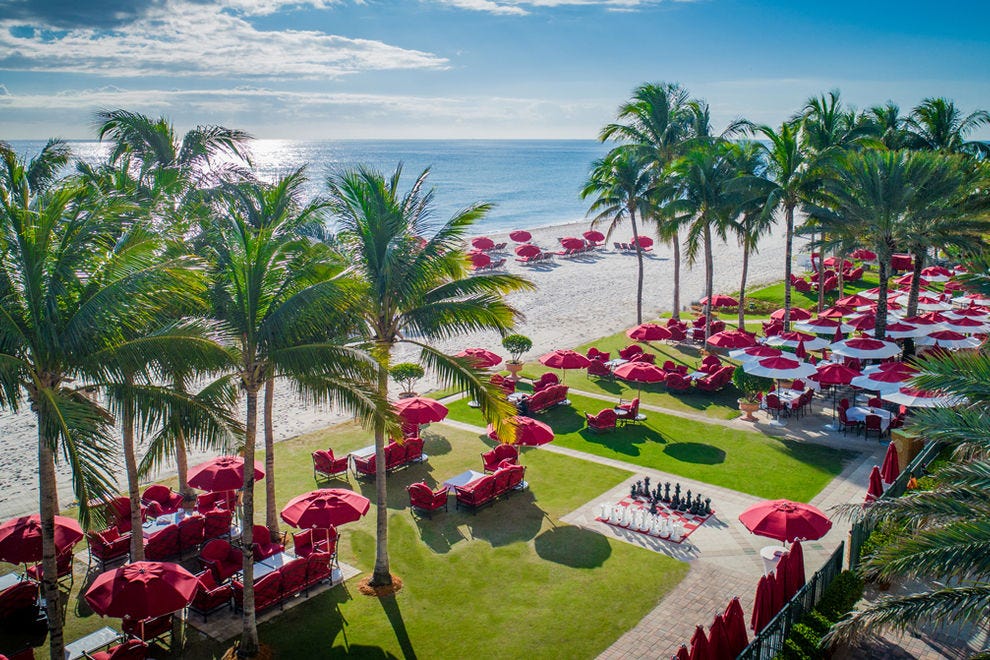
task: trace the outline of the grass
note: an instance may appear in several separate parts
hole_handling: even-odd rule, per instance
[[[840,296],[838,291],[827,292],[825,296],[826,306],[832,305],[838,298],[848,296],[875,287],[879,285],[878,275],[876,271],[867,271],[861,280],[853,282],[844,282],[843,292]],[[772,285],[747,293],[747,298],[772,303],[777,308],[782,307],[784,303],[784,283],[782,281]],[[798,291],[792,287],[791,293],[792,297],[792,306],[813,309],[817,306],[818,295],[816,291],[804,293]]]
[[[768,499],[783,498],[808,502],[841,472],[843,463],[850,455],[842,451],[821,445],[797,442],[724,426],[648,411],[646,423],[621,427],[607,433],[594,433],[587,428],[584,412],[594,413],[609,406],[608,402],[576,395],[568,395],[572,405],[556,407],[537,417],[554,428],[556,445],[663,471]],[[481,414],[461,399],[449,405],[451,419],[482,426]],[[540,452],[527,452],[527,456],[535,456]]]
[[[524,456],[530,488],[473,514],[451,510],[423,520],[411,515],[404,486],[422,479],[432,485],[467,469],[481,470],[480,453],[490,445],[473,434],[435,425],[426,436],[427,462],[390,475],[388,502],[391,568],[406,584],[396,597],[380,600],[359,595],[352,581],[322,593],[260,626],[261,641],[272,646],[279,657],[326,657],[345,653],[360,657],[595,657],[653,608],[686,575],[688,564],[561,523],[559,518],[630,476],[628,472],[546,452],[531,451]],[[366,445],[370,434],[355,426],[347,425],[277,444],[279,507],[294,495],[314,489],[310,451],[331,445],[338,454]],[[343,527],[340,560],[370,573],[375,555],[374,508],[363,520]],[[76,639],[104,625],[119,626],[119,619],[104,620],[90,612],[79,594],[88,586],[77,561],[78,576],[69,600],[66,640]],[[193,659],[217,657],[227,647],[190,630],[191,641],[180,657]],[[373,482],[351,482],[350,486],[370,497],[373,493]],[[587,625],[608,610],[608,625]],[[259,521],[263,518],[263,486],[259,484]]]

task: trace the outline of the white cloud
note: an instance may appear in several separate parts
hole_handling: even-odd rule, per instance
[[[463,9],[488,12],[495,14],[518,15],[526,15],[530,13],[529,9],[541,7],[586,6],[599,6],[611,11],[632,11],[646,6],[658,4],[664,0],[433,0],[439,3]],[[693,0],[674,0],[680,2]]]
[[[259,14],[302,3],[282,0],[219,0],[203,3],[180,0],[168,0],[128,25],[112,31],[83,27],[52,33],[42,25],[27,26],[21,21],[0,19],[0,69],[45,72],[81,73],[120,77],[152,75],[183,76],[218,76],[280,78],[331,78],[371,70],[445,68],[448,61],[431,53],[393,46],[377,40],[356,39],[309,30],[260,30],[245,18],[245,14]],[[319,7],[327,6],[327,0],[310,0],[307,4]]]

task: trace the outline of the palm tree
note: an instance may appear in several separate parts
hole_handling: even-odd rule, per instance
[[[467,276],[462,244],[475,222],[483,218],[490,208],[488,204],[474,204],[442,223],[430,222],[433,211],[433,191],[424,190],[429,170],[423,171],[404,195],[399,189],[402,168],[400,164],[390,177],[366,167],[334,172],[327,180],[329,206],[341,230],[337,238],[354,271],[363,284],[363,294],[352,312],[361,321],[371,352],[378,363],[377,395],[385,410],[375,425],[377,541],[376,558],[371,585],[392,585],[388,552],[388,523],[385,448],[388,383],[392,349],[399,344],[415,345],[421,352],[419,362],[478,401],[485,416],[496,423],[513,409],[493,391],[469,362],[449,357],[428,343],[473,331],[494,330],[504,335],[521,315],[504,299],[509,292],[532,288],[526,279],[510,275]]]
[[[773,213],[768,211],[768,199],[772,202],[770,192],[776,188],[763,174],[766,166],[762,157],[765,150],[757,143],[749,142],[737,145],[734,156],[736,172],[736,179],[729,183],[730,191],[735,197],[736,210],[737,216],[731,226],[743,250],[737,323],[740,330],[745,330],[745,296],[750,256],[758,251],[759,242],[771,229],[773,222]]]
[[[865,575],[885,580],[900,578],[919,580],[933,587],[909,595],[884,597],[859,610],[835,626],[825,640],[829,644],[887,630],[904,630],[926,622],[935,626],[973,624],[984,629],[990,620],[990,564],[986,550],[990,540],[990,437],[985,419],[990,412],[990,357],[983,353],[961,353],[926,358],[916,363],[921,370],[914,383],[919,387],[937,390],[969,402],[955,408],[933,408],[916,411],[912,426],[919,436],[942,442],[954,449],[951,461],[931,474],[936,485],[930,490],[914,490],[899,498],[886,498],[873,504],[864,514],[871,522],[890,521],[906,529],[895,542],[881,548],[860,566]]]
[[[341,406],[364,418],[374,418],[381,406],[368,385],[376,373],[375,363],[362,352],[335,342],[344,312],[348,309],[354,295],[352,283],[339,277],[339,270],[325,245],[298,238],[294,217],[286,214],[255,225],[248,220],[256,208],[245,207],[238,198],[232,198],[224,214],[216,219],[207,240],[213,277],[212,297],[214,313],[228,336],[230,356],[237,363],[236,373],[246,397],[244,463],[253,466],[257,433],[259,392],[271,378],[288,378],[311,399]],[[242,513],[242,542],[244,582],[244,616],[239,655],[252,658],[259,649],[254,604],[253,577],[254,470],[244,470]],[[256,199],[265,197],[261,192],[248,197]]]
[[[894,150],[904,148],[908,139],[907,126],[907,117],[901,115],[899,106],[889,100],[885,105],[874,106],[867,110],[861,118],[861,121],[872,123],[876,134],[880,142],[885,148]]]
[[[669,174],[669,165],[683,150],[685,142],[692,137],[687,91],[676,83],[647,83],[636,88],[631,99],[620,107],[617,118],[619,122],[606,125],[600,133],[600,140],[616,139],[625,143],[622,148],[632,151],[645,162],[649,162],[656,190],[670,190],[664,183]],[[663,207],[669,200],[660,195],[647,208],[655,210],[644,214],[641,219],[655,223],[659,240],[671,244],[673,260],[673,286],[672,317],[678,319],[680,310],[680,241],[676,224],[663,214]]]
[[[969,141],[965,138],[974,131],[985,125],[990,125],[990,113],[984,110],[978,110],[964,116],[951,100],[941,97],[924,99],[921,104],[915,107],[905,122],[907,130],[907,146],[915,149],[964,154],[984,158],[990,156],[990,146],[981,141]]]
[[[638,263],[636,308],[637,324],[642,323],[642,297],[644,272],[643,253],[639,238],[637,215],[641,218],[654,208],[655,180],[651,170],[652,163],[643,159],[634,152],[620,147],[612,150],[605,157],[594,162],[588,180],[581,192],[582,199],[595,196],[588,213],[593,214],[592,227],[602,221],[609,220],[608,235],[612,233],[619,224],[628,219],[631,225]]]
[[[196,284],[195,263],[182,260],[158,263],[141,250],[126,250],[128,217],[113,199],[96,195],[92,188],[76,181],[43,181],[40,190],[32,191],[29,183],[32,167],[25,167],[10,150],[3,150],[0,195],[0,399],[0,405],[16,410],[27,397],[37,420],[44,577],[42,583],[49,623],[51,656],[64,657],[61,598],[58,588],[54,539],[54,517],[58,511],[55,464],[59,455],[69,462],[81,521],[90,524],[89,501],[106,497],[115,490],[111,471],[114,460],[113,417],[107,409],[85,395],[92,388],[106,388],[125,383],[125,376],[135,361],[149,360],[159,348],[155,341],[129,342],[143,328],[164,326],[171,318],[170,300]],[[46,169],[56,171],[51,162]]]

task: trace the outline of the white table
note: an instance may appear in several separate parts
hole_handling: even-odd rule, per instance
[[[613,370],[617,367],[622,365],[628,362],[628,360],[620,358],[616,358],[602,363],[611,370]]]
[[[766,546],[760,549],[760,555],[764,563],[764,573],[767,575],[773,572],[783,555],[789,551],[785,546]]]
[[[105,627],[96,631],[65,646],[65,656],[66,660],[76,660],[85,656],[85,653],[95,651],[108,646],[123,638],[123,634],[109,627]]]
[[[507,398],[508,402],[516,403],[530,396],[527,392],[514,392],[508,395]]]
[[[373,444],[353,451],[348,455],[364,458],[375,454],[375,445]]]
[[[278,567],[267,564],[262,561],[254,563],[253,578],[255,582],[264,577],[278,570]],[[242,577],[238,578],[243,580],[243,573],[239,571],[238,575]]]
[[[285,564],[298,558],[293,555],[285,552],[280,553],[263,559],[258,562],[276,569],[280,568]]]
[[[881,420],[881,431],[886,432],[889,427],[893,414],[886,410],[878,408],[872,408],[860,406],[854,406],[846,409],[846,416],[850,421],[857,422],[864,422],[867,415],[872,414],[879,416]]]
[[[18,574],[14,573],[8,573],[0,577],[0,591],[3,591],[12,586],[16,584],[20,581]]]
[[[472,470],[468,470],[443,482],[444,484],[452,489],[458,486],[464,486],[486,475],[483,473]]]
[[[196,512],[191,510],[187,511],[182,511],[157,517],[154,521],[146,522],[142,524],[142,535],[147,538],[171,525],[176,525],[184,519],[196,514]]]

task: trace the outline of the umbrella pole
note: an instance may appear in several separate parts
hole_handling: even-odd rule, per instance
[[[833,408],[832,423],[825,425],[824,430],[831,431],[836,431],[840,430],[839,424],[838,426],[835,421],[836,415],[836,410],[837,388],[836,384],[834,384],[830,387],[832,387],[833,393]]]
[[[782,411],[778,409],[776,412],[776,416],[769,422],[769,425],[774,426],[786,426],[785,422],[781,418],[781,413]],[[779,387],[780,379],[775,377],[776,392],[779,401],[780,389],[780,385]]]

